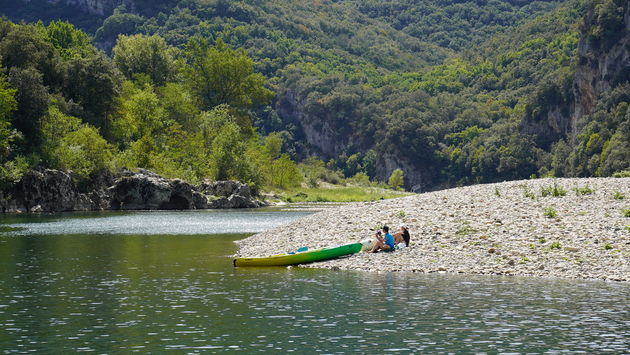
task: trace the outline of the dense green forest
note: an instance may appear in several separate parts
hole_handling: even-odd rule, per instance
[[[322,177],[323,164],[307,157],[315,156],[325,160],[325,166],[343,176],[386,181],[395,169],[403,169],[405,187],[417,189],[539,176],[607,176],[630,167],[630,92],[628,63],[623,63],[585,105],[581,100],[579,75],[586,62],[597,64],[597,58],[618,50],[628,36],[624,19],[629,3],[619,0],[507,1],[250,1],[188,0],[153,2],[151,7],[137,0],[134,7],[120,6],[103,16],[68,10],[62,3],[37,5],[38,1],[0,9],[13,20],[45,21],[31,24],[15,24],[5,19],[0,26],[0,52],[4,74],[0,80],[0,172],[5,185],[17,180],[24,170],[42,165],[72,170],[78,181],[88,181],[91,175],[103,168],[146,167],[168,176],[191,180],[236,178],[260,186],[292,186],[302,180],[295,162],[305,162]],[[54,17],[70,20],[86,32]]]

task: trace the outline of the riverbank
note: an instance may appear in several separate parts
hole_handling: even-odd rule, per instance
[[[630,208],[630,178],[580,178],[576,179],[539,179],[470,186],[421,194],[390,200],[350,204],[326,210],[292,223],[239,241],[238,256],[265,256],[302,247],[316,248],[357,241],[370,237],[378,226],[387,224],[395,228],[402,223],[409,225],[412,238],[410,247],[393,253],[360,254],[347,258],[311,264],[306,267],[376,271],[438,272],[594,279],[630,281],[630,217],[626,217]]]
[[[328,202],[342,203],[351,202],[363,202],[388,199],[397,198],[412,195],[412,193],[388,188],[381,186],[373,186],[355,185],[349,184],[341,185],[326,183],[320,183],[318,187],[311,187],[303,186],[287,189],[278,189],[267,192],[264,196],[266,200],[272,203],[298,203],[311,202],[315,203]]]

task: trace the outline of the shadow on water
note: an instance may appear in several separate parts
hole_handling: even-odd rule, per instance
[[[570,351],[627,353],[630,336],[630,315],[627,307],[630,291],[628,284],[603,282],[478,276],[332,271],[296,268],[233,268],[231,255],[236,251],[235,241],[247,236],[230,234],[66,234],[57,232],[49,235],[0,236],[0,348],[5,354],[32,351],[44,353],[71,353],[92,351],[102,353],[220,352],[265,353],[396,353],[468,353],[472,352],[555,353]],[[181,215],[174,214],[170,220],[179,223]]]

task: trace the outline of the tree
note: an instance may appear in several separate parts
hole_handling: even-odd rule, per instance
[[[75,57],[83,57],[88,56],[94,53],[95,49],[92,45],[88,36],[85,32],[75,28],[73,24],[63,21],[52,21],[46,28],[46,33],[49,41],[57,50],[62,58],[67,59],[65,60]]]
[[[156,86],[162,86],[174,79],[176,73],[176,69],[174,57],[174,49],[169,47],[166,43],[163,38],[157,35],[149,36],[139,34],[130,36],[123,35],[119,36],[116,45],[113,49],[113,60],[117,67],[128,79],[132,79],[135,74],[146,74]]]
[[[13,122],[13,126],[24,135],[24,144],[23,148],[27,151],[35,151],[40,143],[40,132],[39,127],[41,119],[47,111],[49,100],[48,90],[43,84],[42,74],[34,68],[23,69],[18,67],[14,67],[9,72],[9,81],[13,87],[17,90],[16,98],[17,102],[17,110],[14,115]]]
[[[269,102],[274,93],[264,87],[265,79],[260,73],[254,73],[254,61],[249,58],[244,50],[232,50],[219,38],[214,47],[208,45],[204,39],[197,37],[189,41],[185,52],[188,63],[183,72],[191,91],[199,101],[202,109],[207,110],[222,104],[226,104],[237,109],[249,109]]]
[[[404,182],[404,172],[400,169],[395,169],[390,176],[388,180],[388,185],[393,188],[395,189],[399,189],[403,186]]]
[[[83,117],[85,121],[103,130],[108,129],[106,119],[107,115],[113,111],[115,98],[119,95],[122,79],[121,75],[112,62],[103,52],[98,52],[86,58],[77,57],[70,60],[68,64],[66,80],[64,86],[64,91],[65,97],[81,105],[85,112]]]

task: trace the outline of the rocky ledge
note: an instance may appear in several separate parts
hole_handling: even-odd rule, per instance
[[[316,248],[358,241],[372,237],[375,227],[387,224],[394,228],[403,223],[409,226],[411,234],[411,246],[391,253],[362,253],[346,258],[305,265],[307,267],[377,271],[397,271],[513,275],[630,281],[630,201],[630,178],[587,178],[583,179],[539,179],[470,186],[421,194],[392,200],[352,204],[325,210],[292,223],[240,241],[239,256],[264,256],[305,246]]]
[[[32,212],[53,212],[103,210],[147,210],[255,208],[267,205],[256,198],[248,185],[235,181],[208,181],[196,186],[178,179],[167,179],[147,170],[140,169],[136,172],[125,170],[117,174],[103,172],[93,178],[89,185],[89,193],[81,193],[69,175],[65,172],[49,169],[28,172],[16,186],[9,191],[0,192],[0,212],[7,213]]]

